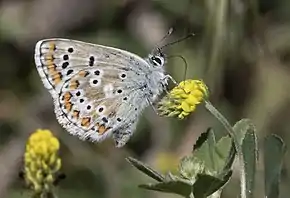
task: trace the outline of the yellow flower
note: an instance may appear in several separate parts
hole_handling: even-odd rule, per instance
[[[33,133],[29,138],[26,144],[26,150],[24,156],[24,177],[26,182],[31,189],[36,193],[49,192],[53,185],[53,183],[57,176],[57,174],[61,167],[61,160],[58,155],[60,145],[58,139],[50,132],[52,131],[39,129]]]
[[[187,80],[180,82],[178,86],[175,87],[163,98],[161,100],[158,104],[158,112],[162,115],[170,117],[178,117],[179,119],[183,119],[196,109],[196,105],[202,102],[208,95],[208,89],[204,82],[200,80]]]

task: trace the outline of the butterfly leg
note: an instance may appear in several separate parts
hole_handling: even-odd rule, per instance
[[[130,123],[131,124],[126,125],[119,129],[113,132],[113,138],[115,142],[115,146],[118,148],[120,148],[124,146],[129,140],[131,136],[135,130],[137,125],[137,121],[135,120]]]
[[[164,76],[164,80],[170,79],[176,86],[178,84],[171,75],[168,74]]]
[[[171,75],[165,75],[163,79],[163,81],[167,82],[165,83],[163,83],[162,86],[164,91],[168,94],[169,94],[168,88],[167,90],[168,86],[167,88],[168,85],[167,79],[168,80],[169,79],[173,82],[176,87],[178,84]]]
[[[158,112],[155,106],[151,100],[149,99],[151,98],[146,97],[146,99],[148,102],[148,103],[152,108],[154,112],[158,115]]]

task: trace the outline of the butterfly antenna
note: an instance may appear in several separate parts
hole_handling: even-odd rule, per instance
[[[169,37],[167,36],[170,36],[172,34],[173,30],[173,28],[171,27],[166,34],[166,35],[163,36],[163,37],[157,44],[154,48],[154,49],[158,49],[159,51],[160,47],[159,48],[160,45],[160,43],[161,45],[163,41]]]
[[[186,36],[182,38],[167,44],[161,47],[160,49],[162,49],[171,45],[178,43],[191,37],[195,35],[194,33],[191,33]]]
[[[188,66],[186,59],[182,56],[180,55],[171,55],[173,56],[168,56],[168,60],[170,58],[179,58],[183,60],[185,69],[184,72],[183,81],[184,79],[185,81],[186,77]]]

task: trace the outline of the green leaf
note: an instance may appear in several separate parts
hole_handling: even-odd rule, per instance
[[[209,175],[200,174],[197,176],[197,180],[194,184],[193,187],[193,193],[195,198],[204,197],[210,196],[212,194],[218,190],[222,190],[220,189],[228,182],[232,175],[232,171],[229,171],[224,177],[220,179]]]
[[[231,137],[227,135],[219,139],[217,143],[214,131],[210,127],[205,133],[201,134],[193,148],[192,154],[183,158],[180,163],[179,167],[179,171],[182,177],[189,179],[193,184],[196,180],[197,174],[205,174],[220,178],[222,178],[230,170],[235,157],[234,145]]]
[[[230,150],[229,155],[227,159],[225,164],[224,171],[226,173],[232,169],[232,165],[235,159],[236,153],[236,151],[234,141],[232,141],[232,145]]]
[[[152,168],[145,164],[132,157],[130,157],[126,158],[127,161],[139,170],[150,177],[160,182],[162,182],[164,180],[164,176],[156,171],[152,169]]]
[[[282,161],[286,151],[286,147],[283,141],[279,136],[273,134],[271,135],[270,135],[265,138],[264,147],[264,157],[265,179],[265,196],[268,198],[278,198],[279,196],[279,187],[280,177],[282,166]]]
[[[201,134],[197,140],[193,147],[193,151],[194,151],[200,148],[202,145],[208,138],[209,132],[213,129],[209,128],[208,128],[206,132],[201,133]]]
[[[240,121],[236,122],[236,123],[233,127],[233,129],[235,133],[236,134],[234,134],[237,140],[237,143],[240,145],[242,145],[243,140],[245,135],[249,130],[253,130],[253,129],[255,130],[253,125],[250,119],[241,119]]]
[[[197,149],[193,152],[193,156],[203,162],[204,168],[204,173],[208,174],[209,175],[218,177],[222,172],[223,172],[224,168],[229,160],[228,159],[232,146],[232,138],[228,136],[226,136],[222,137],[217,143],[213,130],[209,130],[208,134],[207,139],[201,146],[201,147]]]
[[[246,132],[242,141],[241,149],[242,153],[242,157],[241,168],[242,168],[241,173],[241,197],[244,198],[249,198],[253,197],[254,185],[255,181],[256,165],[258,156],[257,139],[255,131],[255,128],[253,124],[247,121],[243,125],[243,127],[239,129],[243,131],[241,132]]]
[[[192,191],[192,187],[191,184],[184,181],[183,181],[177,180],[179,181],[171,181],[163,182],[155,184],[143,184],[138,186],[141,188],[157,191],[169,193],[173,193],[178,194],[185,197],[189,197]]]

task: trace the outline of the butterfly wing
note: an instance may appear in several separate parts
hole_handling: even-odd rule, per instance
[[[145,60],[134,54],[119,49],[77,41],[64,39],[48,39],[37,42],[35,49],[35,60],[38,72],[45,86],[50,92],[54,100],[55,111],[58,121],[66,130],[82,139],[90,139],[93,141],[100,141],[104,139],[114,131],[118,131],[117,139],[122,137],[122,130],[128,131],[128,128],[132,128],[131,124],[136,120],[142,108],[146,106],[148,102],[143,98],[146,92],[142,92],[142,87],[146,81],[145,75],[148,71],[148,65]]]

